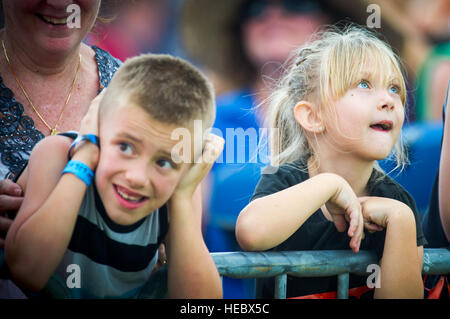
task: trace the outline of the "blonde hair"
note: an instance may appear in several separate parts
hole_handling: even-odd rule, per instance
[[[314,148],[311,142],[307,139],[305,131],[296,121],[294,117],[294,108],[299,101],[303,100],[314,101],[320,114],[332,105],[332,101],[343,96],[347,90],[356,85],[362,78],[363,72],[368,62],[377,70],[385,70],[378,73],[384,83],[394,83],[398,86],[401,102],[405,107],[406,99],[406,87],[400,62],[398,58],[387,44],[379,39],[371,32],[361,27],[351,25],[340,30],[335,27],[331,27],[314,35],[312,41],[295,50],[285,64],[285,70],[269,99],[269,106],[268,127],[275,128],[276,136],[271,134],[270,138],[271,159],[272,165],[276,165],[293,162],[300,159],[307,160],[314,155]],[[395,145],[393,155],[397,164],[395,168],[403,168],[406,163],[406,157],[400,137]],[[381,170],[377,164],[376,168]]]
[[[213,88],[211,82],[193,65],[182,59],[164,54],[144,54],[127,60],[114,75],[101,102],[100,111],[101,116],[111,108],[122,103],[131,102],[145,110],[152,118],[163,123],[185,126],[191,126],[194,120],[202,120],[203,128],[207,129],[212,126],[215,118],[215,101]]]

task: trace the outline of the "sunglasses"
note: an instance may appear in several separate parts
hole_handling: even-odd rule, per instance
[[[277,1],[261,0],[256,0],[252,1],[249,1],[244,8],[243,13],[243,18],[253,18],[261,16],[265,12],[269,6],[273,5],[281,7],[286,13],[293,13],[291,14],[302,13],[315,12],[320,10],[320,6],[317,0],[281,0]]]

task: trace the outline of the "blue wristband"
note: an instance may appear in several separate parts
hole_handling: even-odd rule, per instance
[[[68,159],[70,160],[73,154],[76,150],[76,146],[80,144],[85,141],[91,142],[92,143],[96,145],[100,148],[99,137],[93,134],[86,134],[84,135],[80,135],[74,140],[69,149],[68,154]]]
[[[89,187],[92,182],[94,175],[93,171],[85,164],[82,162],[74,160],[70,160],[67,164],[62,173],[63,174],[67,173],[71,173],[73,174],[80,179]]]

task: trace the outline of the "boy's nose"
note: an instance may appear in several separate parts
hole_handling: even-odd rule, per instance
[[[125,178],[129,186],[135,189],[143,188],[146,187],[149,182],[149,176],[148,169],[146,166],[142,165],[133,165],[126,171],[125,176]]]

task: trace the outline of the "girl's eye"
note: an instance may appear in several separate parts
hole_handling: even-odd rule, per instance
[[[360,88],[368,89],[369,87],[369,85],[367,81],[364,80],[360,82],[357,87]]]
[[[126,155],[132,155],[133,153],[133,149],[131,145],[127,143],[121,142],[119,145],[120,151]]]
[[[163,159],[157,161],[157,165],[164,169],[165,170],[171,169],[175,167],[174,166],[171,161]]]
[[[389,88],[390,92],[394,93],[395,94],[399,94],[400,90],[398,86],[394,85]]]

